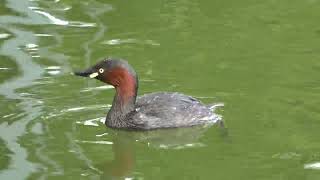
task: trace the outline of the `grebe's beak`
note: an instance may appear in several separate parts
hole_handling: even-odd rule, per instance
[[[96,72],[96,70],[92,68],[89,68],[89,69],[82,71],[80,71],[74,72],[74,75],[85,77],[94,78],[98,76],[99,74],[100,73]]]

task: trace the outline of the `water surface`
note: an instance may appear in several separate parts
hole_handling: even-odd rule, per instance
[[[320,179],[319,111],[320,63],[320,27],[318,22],[320,18],[320,0],[295,1],[283,0],[251,1],[198,1],[186,0],[164,1],[112,1],[92,0],[86,1],[64,0],[1,0],[0,13],[0,155],[0,179],[208,179],[286,179]],[[139,94],[157,91],[177,91],[197,97],[205,103],[223,102],[225,106],[218,111],[226,122],[227,132],[217,127],[180,129],[139,133],[116,131],[105,127],[102,122],[112,102],[114,90],[97,81],[71,76],[71,72],[88,66],[105,57],[117,57],[127,59],[140,76]]]

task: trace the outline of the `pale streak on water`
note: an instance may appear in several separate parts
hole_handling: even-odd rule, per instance
[[[22,76],[16,77],[15,78],[5,82],[0,85],[0,94],[4,96],[9,99],[19,99],[21,102],[19,108],[26,112],[26,116],[23,117],[18,121],[10,125],[5,123],[0,124],[0,134],[7,144],[8,148],[14,153],[11,157],[11,161],[10,168],[0,174],[0,179],[16,179],[17,174],[19,174],[20,178],[23,179],[27,178],[30,173],[35,171],[38,167],[38,165],[27,161],[27,152],[18,142],[19,137],[25,133],[27,124],[41,114],[42,107],[35,102],[38,100],[31,98],[26,98],[16,93],[16,90],[25,87],[29,86],[33,81],[40,78],[43,71],[41,67],[37,64],[32,61],[30,57],[28,57],[26,53],[20,50],[19,47],[25,44],[30,43],[36,43],[36,39],[31,32],[14,29],[8,26],[1,28],[5,28],[11,33],[15,36],[7,41],[1,46],[0,53],[9,57],[16,61],[22,72]],[[26,19],[33,18],[31,17],[27,17]],[[11,17],[6,17],[9,19]],[[2,24],[6,24],[5,22]]]
[[[26,126],[32,121],[39,118],[41,116],[43,107],[39,102],[40,100],[33,97],[26,97],[16,92],[16,90],[27,87],[33,84],[36,80],[41,79],[45,70],[36,63],[32,61],[32,58],[39,57],[41,56],[37,54],[29,54],[19,47],[24,47],[30,51],[38,51],[37,37],[53,36],[48,34],[34,34],[33,32],[15,28],[10,24],[34,24],[32,25],[48,24],[48,18],[52,24],[73,26],[80,27],[94,27],[96,23],[86,23],[78,21],[71,22],[57,19],[52,15],[44,11],[34,10],[27,7],[34,7],[34,2],[26,0],[7,0],[5,6],[25,16],[16,16],[6,15],[0,17],[0,28],[7,29],[5,30],[9,33],[1,34],[0,38],[5,39],[13,36],[12,38],[5,41],[0,48],[0,54],[9,57],[15,61],[21,71],[21,76],[16,76],[5,82],[0,85],[0,94],[9,99],[19,100],[18,108],[24,111],[24,116],[17,121],[11,124],[4,123],[0,124],[0,133],[1,137],[5,142],[7,146],[12,152],[9,168],[0,172],[0,179],[25,179],[33,172],[40,168],[40,166],[27,160],[28,153],[25,148],[20,145],[19,141],[19,137],[23,136],[26,132]],[[40,152],[46,146],[44,145],[37,149],[39,158],[47,162],[58,172],[63,173],[63,171],[58,164]],[[41,124],[36,123],[36,128],[32,128],[34,132],[41,133]],[[55,56],[65,61],[65,56]],[[8,68],[2,67],[2,70],[7,70]],[[55,71],[51,74],[57,74]]]
[[[4,39],[10,37],[10,34],[5,33],[1,33],[0,35],[0,39]]]
[[[101,122],[104,122],[105,121],[105,117],[100,117],[98,118],[90,119],[83,121],[78,121],[75,123],[80,124],[87,126],[97,126],[95,127],[99,126],[100,121]]]
[[[304,165],[304,169],[309,169],[320,170],[320,162],[315,162],[313,163],[309,163]]]
[[[156,46],[160,46],[160,43],[156,42],[153,40],[142,40],[131,38],[129,39],[113,39],[102,42],[102,44],[113,45],[130,44],[143,44]]]

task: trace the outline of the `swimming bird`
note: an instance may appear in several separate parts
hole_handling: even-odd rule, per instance
[[[138,87],[138,77],[134,69],[129,65],[127,61],[120,59],[112,59],[108,58],[101,61],[85,70],[76,72],[73,74],[80,76],[94,78],[110,85],[114,86],[116,92],[112,103],[112,107],[107,114],[105,123],[107,127],[114,128],[132,130],[149,130],[163,128],[170,128],[185,127],[199,125],[213,124],[221,120],[220,116],[213,112],[209,105],[204,104],[198,100],[190,96],[175,92],[158,92],[147,94],[137,97]]]

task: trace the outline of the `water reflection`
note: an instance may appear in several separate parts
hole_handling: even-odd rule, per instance
[[[28,26],[35,25],[37,28],[44,24],[48,24],[48,19],[57,25],[65,23],[69,26],[86,27],[90,27],[95,26],[95,23],[86,23],[79,21],[73,21],[61,20],[57,22],[58,19],[53,14],[46,12],[46,8],[36,8],[37,3],[44,5],[51,2],[34,2],[26,0],[7,0],[4,4],[6,9],[10,9],[7,14],[0,16],[0,29],[4,29],[0,34],[1,42],[0,53],[14,63],[17,67],[13,68],[5,65],[0,67],[2,72],[14,70],[10,75],[4,74],[4,81],[0,86],[0,94],[6,101],[9,107],[3,107],[4,113],[0,126],[0,136],[5,142],[3,145],[11,151],[10,158],[10,167],[0,173],[0,179],[25,179],[33,172],[42,170],[47,172],[46,168],[29,160],[30,152],[25,147],[26,145],[21,143],[21,138],[28,134],[37,134],[39,135],[43,133],[43,122],[37,122],[43,114],[45,106],[39,98],[39,94],[29,94],[25,91],[32,86],[44,76],[45,72],[50,75],[57,75],[62,72],[60,66],[67,70],[69,66],[66,55],[54,52],[50,49],[39,45],[40,37],[46,37],[53,36],[56,43],[50,46],[51,48],[60,46],[62,42],[61,34],[58,34],[50,30],[50,34],[42,33],[47,31],[43,29],[37,29],[38,33],[34,33],[34,29],[21,26],[27,24]],[[55,64],[60,64],[54,70],[52,65],[45,69],[34,59],[40,57],[44,57],[55,62]],[[37,153],[38,158],[47,162],[57,169],[60,169],[53,160],[51,160],[46,154]],[[42,144],[33,151],[40,152],[47,146],[42,137],[37,140]],[[70,7],[57,10],[68,10]],[[29,131],[28,126],[33,126]],[[9,112],[14,110],[14,113]]]
[[[32,16],[27,18],[12,16],[0,17],[0,27],[5,29],[13,35],[13,37],[5,41],[1,47],[0,52],[3,56],[10,57],[19,67],[20,71],[16,70],[14,78],[7,77],[5,82],[0,85],[0,94],[11,100],[20,100],[16,105],[16,112],[23,111],[20,118],[12,124],[8,124],[4,123],[0,124],[0,132],[1,138],[5,141],[8,148],[12,151],[11,162],[11,168],[0,174],[0,179],[16,179],[18,173],[21,179],[25,179],[30,173],[35,171],[38,166],[34,163],[27,161],[27,151],[22,147],[18,141],[20,136],[21,136],[25,133],[27,124],[33,120],[41,114],[42,108],[37,99],[22,96],[18,93],[16,91],[21,88],[30,86],[34,80],[39,79],[43,71],[39,65],[33,62],[31,58],[19,48],[27,44],[36,44],[36,39],[31,32],[16,29],[9,25],[13,22],[22,22],[27,19],[32,19]],[[18,1],[15,5],[19,4],[18,9],[21,14],[26,11],[23,5],[27,5]],[[9,1],[7,5],[14,4],[14,1]],[[17,75],[22,72],[22,77]],[[16,172],[18,169],[19,173]]]
[[[138,132],[134,131],[121,131],[108,129],[108,133],[100,134],[96,136],[102,139],[111,138],[113,143],[109,140],[89,141],[79,141],[79,143],[109,144],[108,145],[112,144],[113,160],[97,165],[97,168],[102,172],[101,179],[128,178],[136,178],[141,177],[142,179],[143,174],[134,168],[137,160],[142,158],[136,158],[135,150],[135,146],[141,145],[141,144],[145,146],[147,151],[154,148],[159,150],[163,149],[167,149],[178,150],[188,148],[199,148],[207,146],[199,140],[212,125],[208,125],[206,126],[199,126],[183,128],[163,129],[158,129],[160,130]],[[218,125],[219,129],[217,129],[222,131],[227,130],[222,127]]]
[[[114,156],[113,160],[105,162],[105,163],[98,165],[98,167],[101,171],[102,173],[100,178],[103,179],[110,179],[127,177],[127,178],[132,176],[132,173],[134,170],[135,161],[134,144],[133,142],[126,134],[120,133],[119,134],[114,136],[113,139],[113,143],[112,147],[113,155]]]

